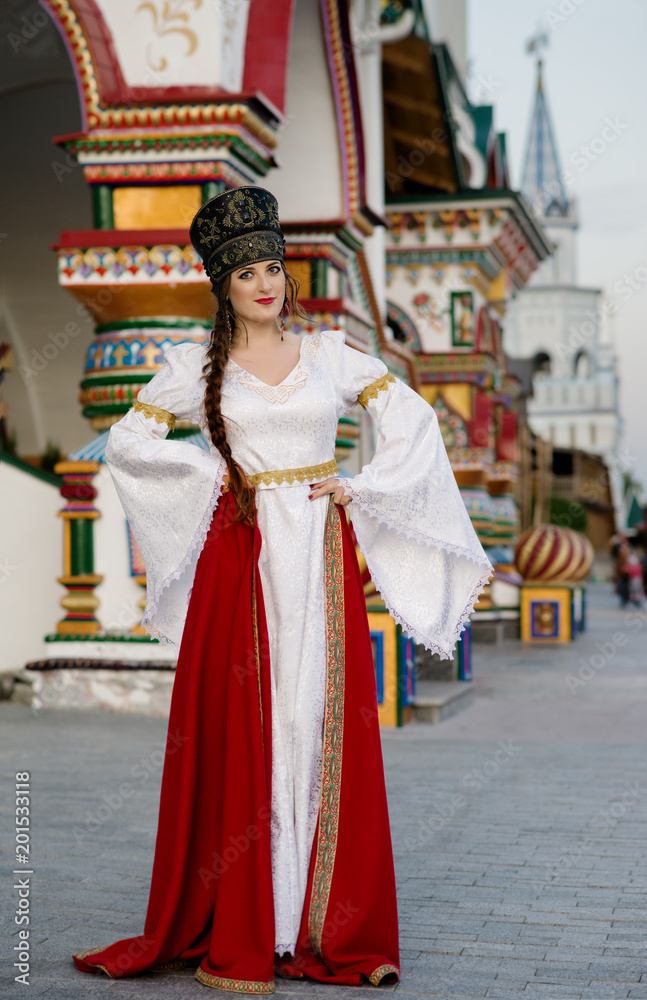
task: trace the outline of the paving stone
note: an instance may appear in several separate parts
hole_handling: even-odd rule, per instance
[[[620,654],[573,697],[567,695],[563,678],[622,626],[623,616],[608,588],[589,587],[589,630],[566,648],[536,649],[511,642],[498,647],[474,646],[474,696],[469,707],[437,726],[417,724],[382,732],[401,916],[401,983],[380,989],[408,1000],[628,1000],[647,1000],[644,948],[647,932],[647,793],[611,824],[599,821],[632,785],[647,790],[644,772],[647,682],[641,636],[630,635]],[[198,996],[202,989],[191,971],[116,981],[79,973],[71,961],[71,952],[142,932],[154,849],[161,774],[156,772],[125,805],[90,833],[87,817],[130,775],[133,765],[164,743],[165,720],[87,712],[43,711],[35,715],[23,706],[0,702],[5,768],[33,770],[35,864],[33,995],[51,1000],[94,1000],[116,990],[120,1000],[178,1000]],[[320,1000],[350,1000],[358,989],[277,979],[276,994]],[[429,839],[406,851],[404,841],[458,792],[465,804]],[[465,783],[500,749],[500,741],[515,749],[497,773],[474,789]],[[9,843],[11,824],[6,795],[0,794],[0,835]]]

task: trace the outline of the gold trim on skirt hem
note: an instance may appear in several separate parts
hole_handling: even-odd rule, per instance
[[[395,973],[399,980],[400,972],[398,967],[390,964],[386,964],[377,968],[368,978],[370,983],[375,986],[378,986],[383,978],[388,974]]]
[[[195,978],[203,984],[209,987],[233,992],[264,995],[274,993],[275,989],[274,981],[264,982],[232,979],[210,974],[206,972],[202,969],[198,968],[195,974]]]
[[[91,955],[93,955],[105,950],[105,946],[98,946],[86,950],[80,953],[74,953],[72,957],[82,960]],[[101,970],[110,978],[116,978],[102,965],[96,964],[91,966],[92,970]]]

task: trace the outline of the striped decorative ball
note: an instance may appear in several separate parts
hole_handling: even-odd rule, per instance
[[[569,529],[551,525],[541,525],[529,529],[522,534],[515,552],[515,566],[524,579],[546,582],[572,582],[583,579],[589,573],[593,559],[593,549],[590,542],[582,535]]]
[[[589,539],[584,535],[578,532],[570,532],[575,536],[580,553],[580,559],[578,563],[574,568],[572,575],[570,578],[573,582],[584,580],[590,573],[593,563],[595,555],[594,549]]]

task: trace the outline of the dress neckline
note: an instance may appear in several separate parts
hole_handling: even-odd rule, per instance
[[[225,366],[224,372],[230,380],[237,382],[242,388],[254,391],[271,404],[285,404],[294,392],[306,384],[313,366],[321,337],[317,334],[303,334],[300,346],[299,361],[282,382],[275,386],[271,386],[263,381],[233,360],[229,358]]]
[[[227,363],[240,371],[245,378],[251,378],[267,389],[276,389],[285,384],[301,366],[303,344],[306,337],[302,336],[300,341],[299,350],[299,356],[297,362],[281,382],[273,385],[268,383],[261,379],[245,368],[237,363],[233,358],[229,357]]]

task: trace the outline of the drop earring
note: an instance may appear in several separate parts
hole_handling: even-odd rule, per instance
[[[288,303],[287,296],[284,301],[282,310],[281,315],[281,340],[284,341],[284,334],[286,329],[285,326],[284,317],[287,311]]]
[[[232,338],[232,332],[230,323],[229,312],[227,305],[225,303],[224,312],[225,326],[227,334],[228,342],[229,346],[231,346]]]

